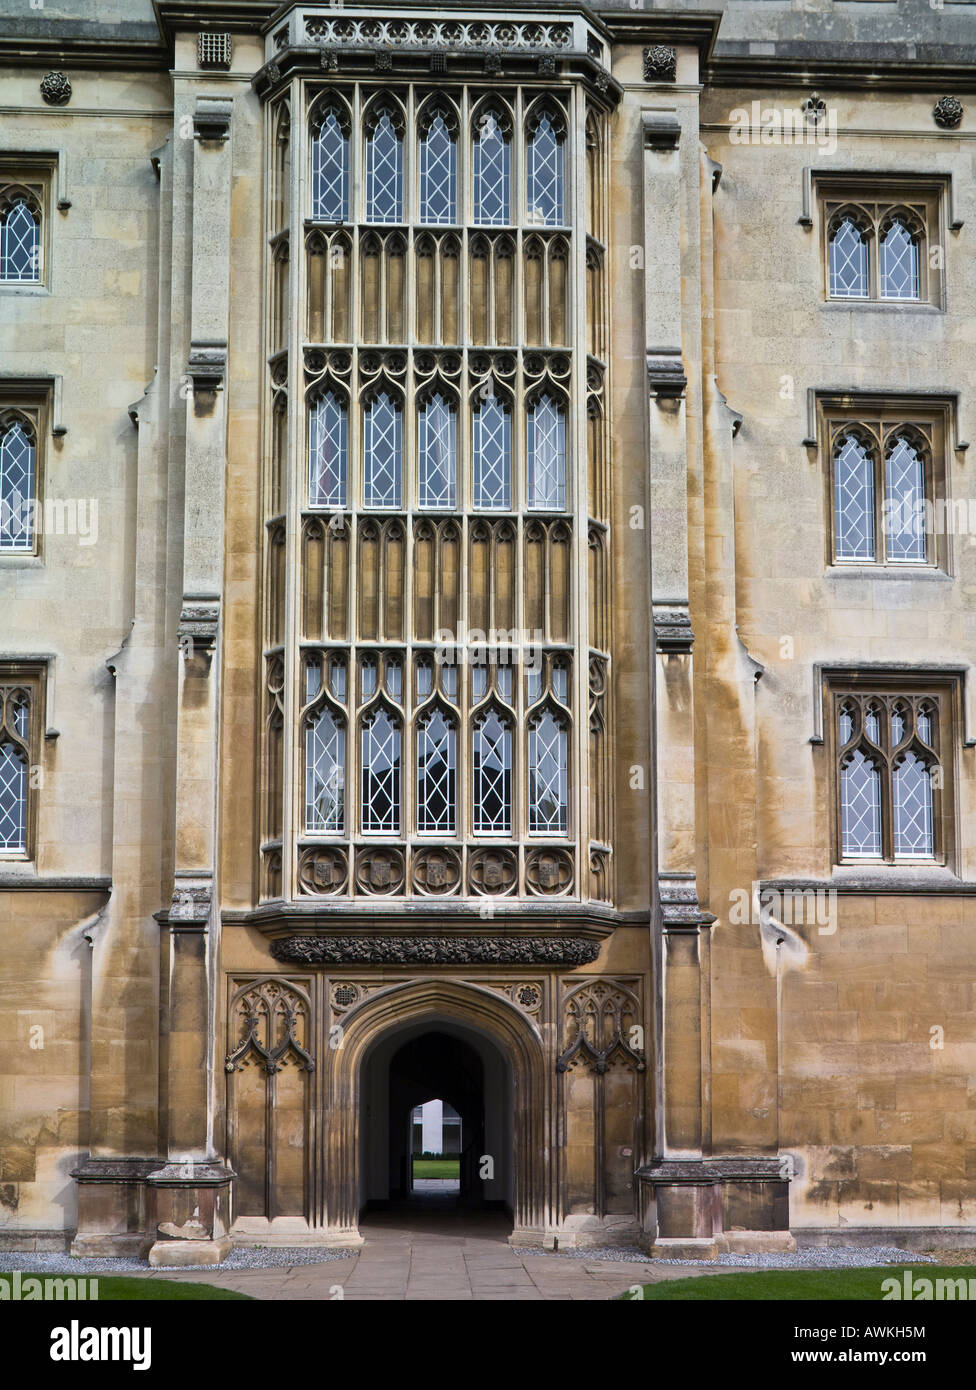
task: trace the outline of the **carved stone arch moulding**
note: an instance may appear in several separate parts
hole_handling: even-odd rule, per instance
[[[563,1003],[563,1047],[556,1065],[559,1073],[582,1067],[602,1075],[617,1065],[640,1072],[646,1069],[643,1041],[643,1011],[637,991],[622,982],[602,978],[580,984],[565,997]]]

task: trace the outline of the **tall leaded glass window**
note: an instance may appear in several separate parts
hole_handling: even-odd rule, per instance
[[[457,161],[456,120],[449,110],[435,107],[422,114],[419,130],[420,222],[429,225],[451,225],[457,223]]]
[[[30,283],[40,281],[40,259],[41,255],[40,216],[34,201],[15,193],[0,196],[0,283]]]
[[[475,718],[473,740],[473,821],[475,834],[511,834],[513,813],[512,800],[512,782],[513,762],[512,729],[508,718],[492,708]]]
[[[834,459],[834,500],[835,552],[837,560],[854,561],[875,559],[875,463],[869,448],[853,434],[847,434],[836,445]]]
[[[419,833],[435,833],[454,836],[456,829],[456,810],[457,736],[454,722],[436,708],[421,718],[417,725],[417,828]]]
[[[385,392],[381,392],[370,400],[364,412],[364,504],[366,508],[389,509],[400,509],[402,497],[402,414],[398,404]]]
[[[559,226],[564,224],[564,208],[565,194],[564,123],[560,117],[549,111],[544,111],[530,123],[526,153],[526,201],[528,221],[536,225]]]
[[[0,686],[0,853],[22,854],[27,850],[30,747],[30,691],[23,686]]]
[[[403,219],[403,154],[402,121],[399,111],[392,106],[383,105],[372,109],[367,119],[365,174],[366,188],[366,221],[379,223],[400,223]]]
[[[306,727],[306,769],[305,830],[311,832],[343,833],[345,826],[345,796],[346,735],[344,723],[327,707],[310,719]]]
[[[35,431],[27,419],[11,413],[0,417],[0,552],[32,552],[34,544],[34,513],[36,494],[36,466]]]
[[[361,736],[361,802],[362,828],[364,833],[384,833],[398,835],[400,831],[401,805],[401,730],[399,720],[380,707],[363,720]]]
[[[852,215],[847,215],[840,220],[830,236],[830,295],[837,298],[866,298],[869,294],[868,244],[865,234]]]
[[[543,394],[529,407],[527,425],[528,451],[528,504],[530,508],[562,510],[566,504],[566,416],[560,405],[547,394]]]
[[[880,291],[882,299],[917,300],[919,296],[919,246],[903,220],[896,217],[882,233],[880,240]]]
[[[568,733],[564,721],[548,710],[531,719],[529,726],[529,831],[534,834],[566,835],[568,826]]]
[[[940,728],[938,697],[926,694],[890,694],[878,693],[839,695],[837,713],[840,838],[839,852],[842,859],[933,860],[938,853],[936,790],[944,785],[946,769],[939,752]]]
[[[507,510],[511,507],[511,471],[512,447],[511,414],[505,403],[495,395],[478,402],[472,416],[473,482],[474,506],[480,509]]]
[[[885,477],[886,551],[889,562],[924,563],[926,559],[926,533],[925,512],[926,492],[924,459],[921,452],[908,436],[899,435],[890,441],[886,452]]]
[[[418,448],[419,506],[426,508],[455,508],[457,501],[457,413],[453,405],[440,394],[436,392],[424,402],[418,413]]]
[[[506,225],[511,221],[510,208],[511,158],[510,121],[499,108],[489,107],[476,116],[472,147],[474,222],[479,225]]]
[[[309,505],[313,508],[342,508],[346,506],[348,439],[348,412],[345,404],[333,391],[328,391],[315,402],[309,417]]]
[[[313,129],[311,147],[312,217],[319,220],[345,222],[349,221],[350,148],[348,115],[341,106],[328,106],[319,113]]]

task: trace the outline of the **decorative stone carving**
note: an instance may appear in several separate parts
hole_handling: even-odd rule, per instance
[[[378,71],[388,71],[392,70],[392,50],[381,48],[375,51],[375,66]]]
[[[560,895],[568,893],[572,888],[574,877],[574,865],[572,853],[563,849],[539,849],[529,853],[526,860],[526,883],[531,893],[545,895]]]
[[[544,55],[539,58],[538,69],[539,76],[555,77],[556,73],[556,60],[554,55]]]
[[[192,926],[205,924],[209,921],[212,897],[212,885],[207,884],[178,883],[174,887],[168,915],[170,924],[174,926]]]
[[[474,850],[469,859],[468,879],[470,892],[477,894],[499,896],[511,894],[515,889],[518,879],[518,861],[514,851],[507,849],[489,849]]]
[[[274,899],[281,897],[282,879],[282,858],[280,848],[275,847],[263,849],[262,854],[263,888],[262,896],[267,899]]]
[[[62,71],[51,71],[46,74],[39,84],[40,92],[45,103],[58,106],[65,105],[69,102],[72,94],[72,87],[70,81]]]
[[[600,93],[604,94],[608,91],[610,83],[610,75],[608,71],[602,67],[598,69],[595,78],[595,85]]]
[[[573,25],[563,23],[466,21],[399,18],[388,20],[350,17],[324,18],[309,15],[305,20],[304,29],[307,42],[361,48],[379,44],[399,49],[483,50],[487,47],[497,47],[525,53],[541,50],[570,50],[573,42]]]
[[[243,1070],[252,1060],[260,1060],[269,1074],[280,1071],[290,1056],[301,1069],[313,1071],[316,1063],[309,1049],[311,1038],[311,1003],[304,990],[286,981],[268,977],[242,988],[231,1003],[230,1026],[232,1037],[236,1033],[238,1041],[226,1057],[225,1067],[228,1072]]]
[[[672,875],[661,875],[658,880],[658,892],[661,905],[663,927],[666,933],[696,932],[702,927],[709,927],[716,921],[715,915],[701,910],[694,876]]]
[[[203,68],[227,69],[231,66],[233,46],[231,32],[199,31],[198,36],[198,65]]]
[[[196,101],[193,117],[194,138],[202,141],[222,143],[229,138],[233,106],[232,99],[226,98],[199,96]]]
[[[484,61],[484,71],[486,75],[500,75],[502,66],[500,54],[490,52],[485,54]]]
[[[653,621],[654,627],[655,645],[658,652],[690,655],[693,648],[694,637],[689,610],[685,608],[668,608],[655,611]]]
[[[270,950],[273,957],[281,962],[312,964],[464,964],[506,964],[578,966],[592,962],[599,955],[600,943],[583,938],[558,935],[548,936],[513,935],[488,937],[480,936],[363,936],[288,937],[272,941]]]
[[[934,121],[941,129],[955,129],[960,125],[964,110],[959,100],[953,96],[943,96],[935,105],[932,112]]]
[[[330,990],[330,1002],[333,1010],[337,1013],[342,1013],[359,1002],[365,993],[359,985],[346,981],[341,981],[333,984]]]
[[[359,850],[356,861],[356,886],[360,892],[370,895],[396,895],[403,890],[405,873],[403,853],[398,848],[369,848]]]
[[[339,63],[338,53],[334,50],[327,49],[323,49],[320,56],[320,66],[323,71],[334,72],[338,71]]]
[[[649,388],[652,396],[661,399],[679,399],[684,396],[687,380],[680,352],[673,355],[647,355],[647,371]]]
[[[537,1013],[541,1007],[543,1000],[543,991],[541,985],[537,983],[528,983],[522,982],[511,989],[510,996],[517,1005],[528,1013]]]
[[[442,53],[432,53],[430,57],[429,65],[431,74],[443,75],[446,71],[446,55]]]
[[[343,893],[348,883],[348,863],[345,850],[338,846],[303,848],[299,855],[298,872],[299,887],[303,893],[318,895],[335,895]]]
[[[672,47],[665,45],[655,45],[643,49],[643,77],[646,82],[674,82],[676,77],[676,50]]]
[[[461,861],[457,851],[449,848],[437,848],[416,852],[412,858],[412,883],[416,891],[426,895],[448,895],[457,892],[461,879]]]
[[[205,650],[212,650],[216,643],[220,614],[220,602],[196,602],[183,600],[178,628],[178,638],[181,649],[185,655],[192,657],[198,648]]]
[[[818,125],[825,117],[827,113],[826,101],[815,91],[802,105],[802,109],[805,121],[809,124]]]
[[[591,897],[599,901],[610,902],[611,896],[609,880],[610,874],[610,851],[606,847],[591,847],[589,857],[591,880]]]
[[[646,1069],[643,1042],[642,1010],[637,995],[619,982],[600,979],[580,985],[564,1000],[564,1048],[556,1064],[557,1072],[566,1072],[578,1064],[599,1074],[605,1073],[616,1063],[640,1072]]]

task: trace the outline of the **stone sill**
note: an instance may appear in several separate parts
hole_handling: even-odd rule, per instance
[[[976,896],[976,882],[962,880],[947,867],[921,865],[916,867],[864,868],[849,866],[836,866],[831,877],[806,879],[770,878],[760,880],[759,889],[787,890],[795,892],[832,890],[839,894],[892,895],[952,895]]]

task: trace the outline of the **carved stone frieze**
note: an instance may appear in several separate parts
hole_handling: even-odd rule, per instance
[[[578,966],[592,962],[599,953],[600,943],[583,938],[559,935],[545,936],[512,935],[498,936],[364,936],[295,936],[273,940],[270,949],[273,958],[283,962],[313,964],[465,964],[536,964]]]

